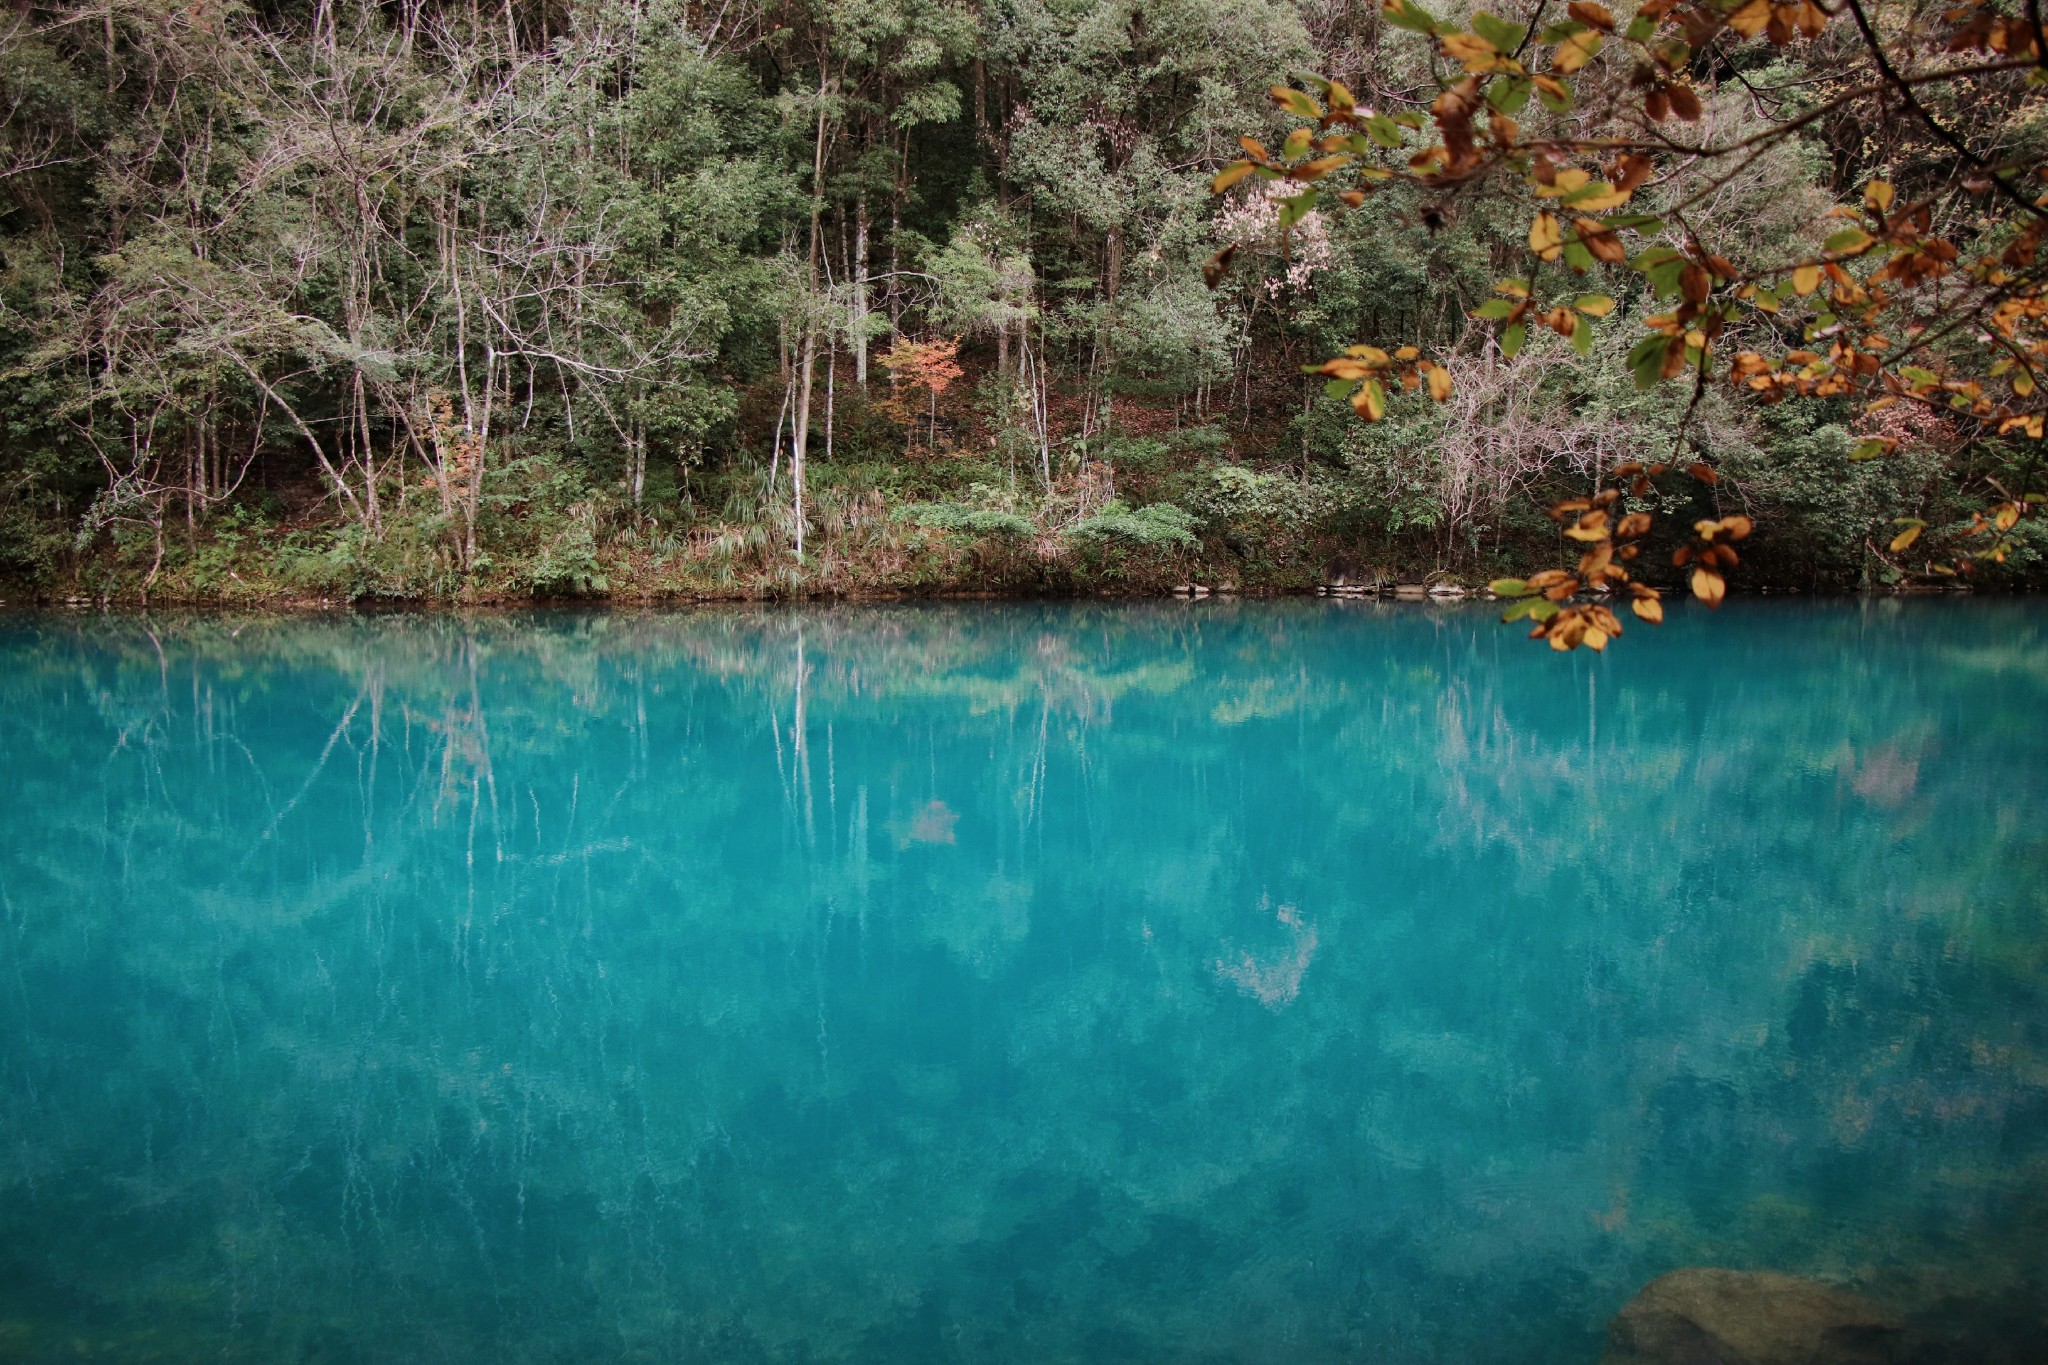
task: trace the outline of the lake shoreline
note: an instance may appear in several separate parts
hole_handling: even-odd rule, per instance
[[[512,610],[524,608],[632,609],[783,604],[844,605],[957,602],[1216,601],[1296,599],[1443,605],[1500,601],[1487,588],[1426,581],[1363,585],[1341,581],[1308,585],[1237,585],[1188,582],[1107,587],[992,587],[876,588],[825,586],[813,589],[770,587],[731,591],[649,590],[559,594],[500,592],[406,596],[372,593],[349,595],[257,590],[237,593],[11,593],[0,588],[0,609],[225,611],[240,609],[286,613],[350,610],[367,613],[423,611]],[[2033,594],[2025,584],[1984,589],[1965,583],[1909,584],[1847,588],[1765,585],[1731,585],[1730,596],[1748,598],[2019,597]],[[1683,596],[1680,585],[1662,585],[1668,597]]]

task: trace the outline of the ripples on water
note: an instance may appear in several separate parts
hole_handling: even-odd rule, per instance
[[[1605,1320],[1648,1278],[1686,1264],[1771,1268],[1851,1284],[1911,1308],[2048,1336],[2048,642],[2030,605],[1884,602],[1685,613],[1599,657],[1552,657],[1477,612],[1296,602],[338,619],[0,617],[0,1360],[944,1362],[1593,1362]]]

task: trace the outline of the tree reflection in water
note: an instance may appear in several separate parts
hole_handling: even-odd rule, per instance
[[[1690,1263],[1769,1267],[1846,1282],[1911,1306],[1988,1301],[2037,1328],[2048,1225],[2048,936],[2043,936],[2048,647],[2024,605],[1735,605],[1603,658],[1537,659],[1484,613],[1295,603],[300,618],[0,617],[0,766],[12,788],[0,855],[0,1358],[409,1360],[1590,1361],[1605,1318],[1652,1276]]]

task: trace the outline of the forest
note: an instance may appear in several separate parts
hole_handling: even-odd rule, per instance
[[[1529,568],[1558,544],[1554,514],[1623,469],[1659,460],[1700,474],[1629,493],[1668,525],[1753,525],[1733,589],[2023,588],[2043,575],[2033,497],[2037,219],[2039,21],[1991,5],[1710,3],[1477,14],[1350,0],[18,0],[0,26],[0,592],[26,599],[220,602],[1164,591],[1180,583],[1281,592],[1339,580],[1476,584]],[[1561,203],[1642,211],[1569,231],[1486,178],[1496,170]],[[1563,267],[1615,280],[1525,324],[1532,280]],[[1844,340],[1889,289],[1930,303],[1898,335]],[[2011,353],[1974,378],[1942,347],[1976,339]],[[1611,185],[1564,161],[1627,152]],[[1818,288],[1835,300],[1803,324],[1776,316]],[[1372,368],[1394,348],[1419,361],[1382,389]],[[1989,265],[1949,277],[1957,240]],[[1759,261],[1798,266],[1778,290]]]

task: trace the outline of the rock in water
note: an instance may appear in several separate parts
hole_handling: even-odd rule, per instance
[[[1653,1280],[1610,1320],[1603,1365],[1894,1365],[1907,1359],[1906,1335],[1900,1320],[1872,1301],[1812,1280],[1782,1274],[1688,1267]]]

